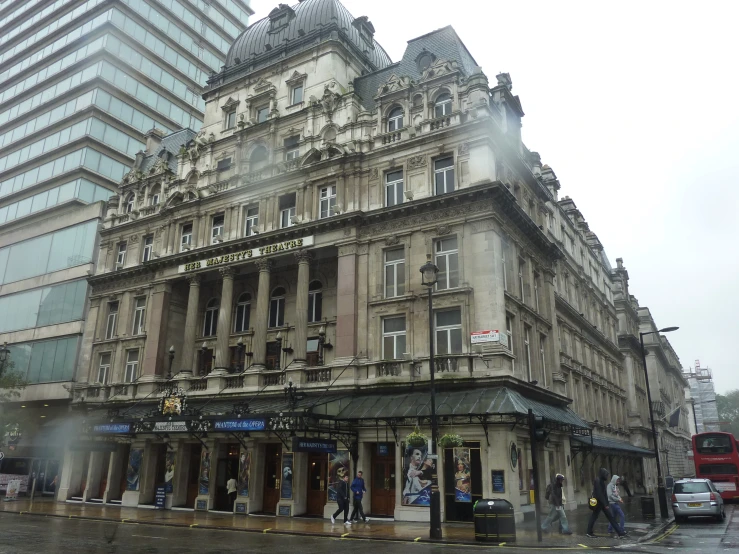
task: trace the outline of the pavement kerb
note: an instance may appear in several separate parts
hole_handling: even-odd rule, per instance
[[[3,513],[41,517],[47,517],[116,523],[183,528],[195,528],[200,529],[252,533],[329,538],[347,540],[364,540],[382,542],[397,542],[477,546],[487,548],[514,548],[534,550],[547,549],[564,550],[583,549],[583,545],[567,545],[559,543],[541,543],[505,542],[497,543],[493,542],[467,541],[457,539],[447,540],[434,540],[422,537],[412,538],[351,535],[338,535],[330,533],[281,529],[256,529],[238,528],[205,524],[188,524],[150,520],[140,520],[132,518],[116,518],[42,513],[23,510],[4,510]],[[670,519],[648,534],[636,543],[643,543],[652,540],[664,531],[674,520]],[[589,549],[601,549],[610,547],[603,545],[584,545]]]
[[[656,528],[648,533],[643,537],[636,542],[640,544],[650,542],[664,533],[669,526],[675,522],[674,517],[668,519]]]

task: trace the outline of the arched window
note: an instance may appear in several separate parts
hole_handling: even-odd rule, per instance
[[[135,197],[134,193],[128,193],[130,194],[126,197],[125,206],[125,213],[130,213],[134,210],[135,204]]]
[[[403,127],[403,111],[401,107],[396,107],[391,110],[388,116],[388,132],[397,131]]]
[[[251,296],[248,292],[244,292],[238,298],[235,310],[234,333],[241,333],[249,330],[251,301]]]
[[[449,115],[451,114],[452,106],[452,102],[451,95],[447,93],[443,93],[437,97],[434,107],[434,116],[437,118]]]
[[[286,292],[283,287],[277,287],[272,292],[270,301],[269,320],[268,327],[278,327],[284,325],[285,298]]]
[[[204,317],[203,337],[216,335],[219,305],[219,298],[213,298],[207,302]]]
[[[250,158],[250,171],[254,171],[259,169],[263,167],[267,164],[268,159],[268,155],[267,150],[264,146],[258,146],[252,151]]]
[[[161,190],[159,185],[153,186],[149,195],[149,205],[154,206],[158,205],[160,201],[160,190]]]
[[[308,313],[308,322],[317,322],[321,320],[322,316],[322,285],[320,281],[312,281],[309,286]]]

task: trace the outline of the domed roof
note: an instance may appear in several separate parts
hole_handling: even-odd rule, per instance
[[[266,17],[249,26],[233,43],[227,55],[226,64],[227,69],[243,64],[252,70],[274,60],[276,54],[280,54],[285,50],[292,54],[293,49],[298,50],[310,47],[327,34],[337,31],[356,48],[355,53],[364,59],[369,65],[368,70],[373,71],[387,66],[392,63],[386,52],[372,37],[375,30],[366,17],[354,18],[338,0],[303,0],[293,7],[281,4]]]

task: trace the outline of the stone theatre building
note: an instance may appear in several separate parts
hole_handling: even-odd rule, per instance
[[[628,395],[620,326],[612,288],[615,276],[601,245],[571,200],[558,200],[558,178],[521,141],[522,106],[506,73],[489,80],[450,26],[409,41],[402,59],[394,64],[373,37],[375,29],[367,17],[354,17],[336,0],[305,0],[291,7],[282,4],[235,39],[221,72],[210,77],[202,131],[149,132],[147,146],[108,203],[73,401],[86,420],[81,438],[67,448],[58,499],[148,506],[164,493],[167,507],[297,516],[330,514],[334,508],[332,485],[345,471],[363,470],[367,486],[365,512],[405,520],[427,520],[432,465],[436,465],[445,521],[472,521],[472,504],[479,498],[504,497],[514,505],[517,519],[533,509],[528,413],[531,409],[550,434],[539,450],[542,488],[557,471],[566,474],[569,506],[585,501],[593,474],[602,464],[630,475],[637,489],[649,487],[649,444],[631,444],[631,424],[642,398]],[[440,432],[447,440],[435,460],[413,431],[429,436],[429,324],[433,327]],[[419,268],[429,259],[439,268],[430,314]],[[240,485],[235,506],[228,501],[225,484],[233,476]]]

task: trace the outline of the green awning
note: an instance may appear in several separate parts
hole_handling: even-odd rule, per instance
[[[504,387],[440,391],[436,395],[436,410],[438,416],[468,417],[475,418],[489,416],[511,416],[518,419],[527,415],[530,408],[535,415],[542,417],[546,424],[578,430],[589,430],[590,426],[567,407],[554,405],[525,397],[517,391]],[[342,420],[377,420],[403,418],[428,417],[430,413],[430,394],[426,390],[399,394],[368,395],[356,396],[343,406],[335,418]]]
[[[591,444],[591,437],[572,436],[571,439],[571,444],[581,450],[591,450],[596,453],[600,453],[618,455],[630,455],[640,457],[654,457],[654,451],[635,446],[627,442],[593,436]]]

